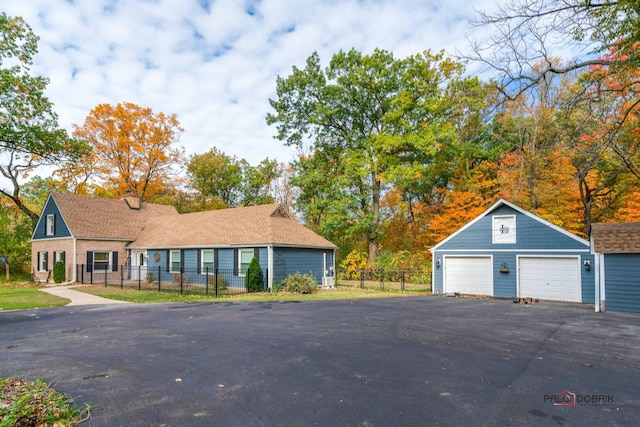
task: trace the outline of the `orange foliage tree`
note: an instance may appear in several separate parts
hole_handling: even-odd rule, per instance
[[[108,104],[101,104],[94,108],[86,118],[82,126],[75,125],[73,135],[86,140],[93,148],[93,152],[81,161],[72,166],[94,177],[103,189],[93,190],[117,197],[124,195],[128,191],[135,191],[142,201],[151,201],[177,184],[178,180],[174,167],[184,163],[184,148],[173,147],[183,130],[175,114],[154,113],[151,108],[144,108],[132,103],[120,103],[115,106]]]

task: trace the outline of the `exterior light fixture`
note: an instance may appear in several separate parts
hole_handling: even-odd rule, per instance
[[[589,260],[585,260],[583,264],[584,264],[584,267],[586,271],[589,271],[591,267],[590,261]]]

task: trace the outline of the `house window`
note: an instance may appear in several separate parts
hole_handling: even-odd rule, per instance
[[[55,216],[54,214],[50,214],[46,216],[46,226],[45,235],[49,236],[53,236],[55,233]]]
[[[511,244],[516,243],[516,219],[514,215],[506,215],[504,216],[496,216],[492,217],[492,243],[497,244]]]
[[[66,263],[65,256],[65,251],[55,251],[54,254],[54,264],[58,262],[59,261],[63,261],[61,262]]]
[[[171,251],[170,252],[170,266],[171,272],[181,272],[181,251],[179,250],[173,250]]]
[[[110,263],[110,252],[94,252],[93,267],[93,271],[105,271],[109,269]]]
[[[254,256],[254,249],[240,249],[238,258],[239,266],[238,264],[240,276],[244,276],[247,270],[250,263]]]
[[[214,272],[214,249],[201,250],[201,273],[205,273],[209,272],[210,273]]]
[[[38,252],[38,271],[40,272],[44,272],[48,271],[48,252]]]

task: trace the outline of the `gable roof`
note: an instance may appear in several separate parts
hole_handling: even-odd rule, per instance
[[[301,224],[295,219],[289,216],[280,204],[263,205],[225,209],[154,218],[150,219],[135,241],[127,246],[134,248],[173,248],[256,245],[272,245],[336,249],[335,245]]]
[[[594,223],[591,227],[591,248],[592,252],[603,253],[640,253],[640,222],[633,222],[629,223]]]
[[[52,192],[49,197],[48,204],[52,199],[73,237],[84,239],[95,239],[134,240],[149,218],[164,216],[178,216],[176,209],[172,206],[143,203],[139,209],[131,209],[124,199],[108,199],[65,193]]]
[[[582,244],[589,247],[589,242],[571,233],[566,230],[539,217],[534,214],[523,209],[518,206],[503,199],[500,199],[481,214],[452,234],[431,248],[430,251],[433,251],[437,249],[442,245],[454,238],[468,228],[502,206],[507,206],[521,214],[526,216]]]

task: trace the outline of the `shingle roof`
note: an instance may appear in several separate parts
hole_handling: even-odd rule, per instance
[[[640,253],[640,222],[633,222],[631,223],[593,223],[591,231],[592,251],[599,253]]]
[[[54,193],[51,196],[73,236],[77,238],[98,239],[134,240],[149,218],[163,216],[178,216],[178,213],[173,206],[169,206],[143,203],[139,210],[131,209],[125,200],[106,199],[65,193]]]
[[[283,208],[277,204],[264,205],[191,213],[168,217],[150,219],[135,241],[128,246],[132,248],[172,248],[259,245],[277,245],[316,248],[327,248],[336,249],[335,245],[304,226],[295,219],[286,214]]]

